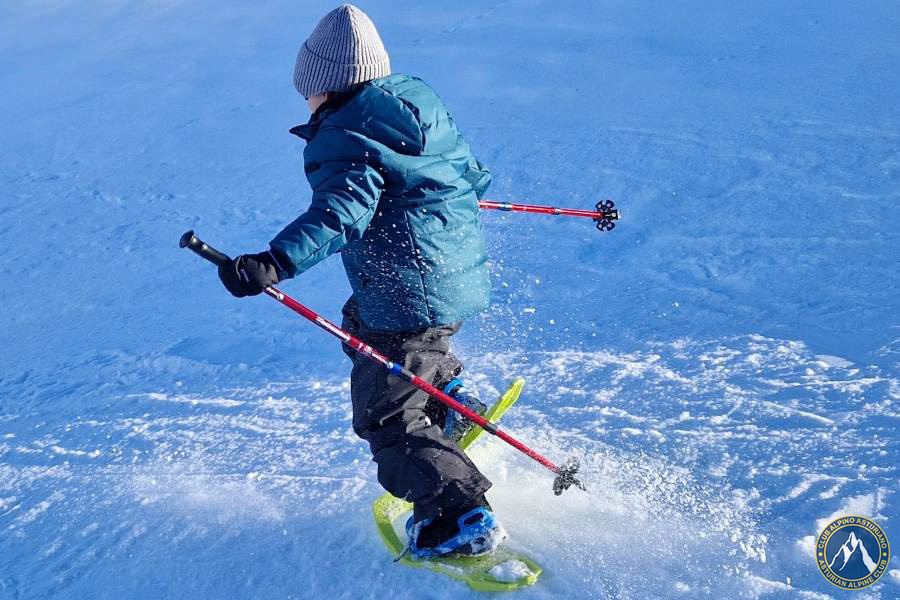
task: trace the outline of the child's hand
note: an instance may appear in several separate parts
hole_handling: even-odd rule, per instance
[[[256,254],[247,254],[241,255],[219,266],[218,272],[220,279],[228,291],[236,297],[252,296],[260,294],[267,286],[273,285],[279,282],[279,277],[277,263],[269,251]]]

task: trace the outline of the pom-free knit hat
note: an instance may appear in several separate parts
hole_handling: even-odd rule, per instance
[[[294,68],[294,84],[299,93],[307,98],[327,91],[336,92],[346,91],[356,84],[390,75],[389,59],[375,26],[363,11],[351,4],[343,4],[324,16],[299,51]]]

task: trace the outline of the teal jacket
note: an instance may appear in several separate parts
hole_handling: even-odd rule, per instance
[[[305,171],[313,192],[310,208],[285,228],[269,244],[280,259],[283,278],[296,276],[335,252],[340,252],[364,324],[373,330],[406,331],[459,322],[488,307],[490,282],[477,201],[490,184],[490,173],[474,157],[444,104],[433,90],[419,78],[396,74],[371,81],[321,107],[306,124],[291,130],[308,142],[304,152]]]

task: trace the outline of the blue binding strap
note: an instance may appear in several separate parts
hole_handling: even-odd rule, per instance
[[[442,391],[446,394],[452,396],[454,391],[458,388],[463,387],[463,383],[459,378],[454,378],[446,385]]]

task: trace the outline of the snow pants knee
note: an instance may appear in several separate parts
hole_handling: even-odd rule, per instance
[[[441,428],[444,414],[427,393],[390,373],[381,365],[344,346],[344,350],[352,361],[351,386],[354,432],[369,443],[378,471],[379,482],[389,493],[414,503],[416,520],[438,516],[445,508],[456,507],[484,493],[492,485],[453,441],[444,435]],[[391,332],[370,330],[360,321],[354,298],[344,305],[342,328],[440,389],[462,370],[462,365],[449,350],[449,338],[459,330],[461,324],[432,327],[412,332]]]

